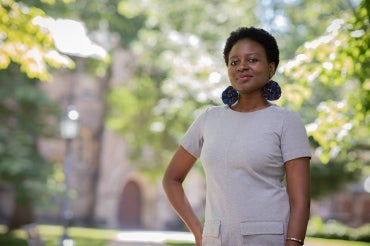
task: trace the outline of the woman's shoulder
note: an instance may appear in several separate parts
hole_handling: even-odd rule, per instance
[[[223,111],[225,111],[225,107],[223,106],[211,105],[209,105],[204,107],[196,109],[194,112],[195,119],[196,119],[199,121],[203,121],[210,118],[215,117],[217,117]]]
[[[272,113],[279,114],[284,116],[291,115],[298,115],[298,113],[297,112],[292,110],[285,107],[280,106],[275,104],[272,104],[270,108],[271,108]]]
[[[272,114],[272,115],[275,119],[287,126],[294,126],[303,125],[303,121],[301,115],[300,116],[299,112],[295,111],[294,110],[279,106],[274,106],[276,107],[272,110],[276,113]]]
[[[203,114],[217,114],[222,112],[226,112],[224,111],[227,110],[227,106],[225,105],[210,105],[206,107],[202,110],[203,112]]]
[[[291,109],[273,104],[270,108],[271,108],[269,112],[269,118],[278,120],[279,119],[284,122],[293,120],[294,121],[300,121],[301,119],[301,117],[299,113],[298,112]]]

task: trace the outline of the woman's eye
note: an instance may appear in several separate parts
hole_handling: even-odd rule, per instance
[[[231,66],[236,66],[238,63],[238,61],[236,60],[232,60],[230,63]]]
[[[249,58],[248,61],[250,63],[254,63],[258,61],[257,59],[253,58]]]

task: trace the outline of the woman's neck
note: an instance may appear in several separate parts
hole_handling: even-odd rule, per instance
[[[240,97],[237,103],[231,107],[234,110],[240,112],[250,112],[255,111],[266,108],[271,104],[264,98],[261,98],[257,100],[254,98],[255,99],[251,99]]]

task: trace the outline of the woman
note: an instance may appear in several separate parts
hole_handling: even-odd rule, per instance
[[[243,27],[232,32],[226,42],[224,49],[224,57],[231,85],[223,92],[223,100],[227,105],[209,107],[196,119],[183,137],[164,175],[163,186],[169,200],[175,211],[194,235],[197,246],[223,245],[228,246],[248,245],[257,246],[292,246],[303,245],[309,218],[310,202],[310,152],[306,132],[298,114],[269,102],[280,98],[280,88],[277,83],[271,80],[279,63],[279,51],[275,38],[263,29]],[[198,158],[200,158],[205,171],[206,181],[206,198],[205,219],[204,226],[195,214],[184,192],[182,183]]]

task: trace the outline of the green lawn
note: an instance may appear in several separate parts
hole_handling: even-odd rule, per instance
[[[106,246],[108,242],[112,241],[114,239],[117,232],[116,230],[110,230],[87,228],[78,228],[73,227],[68,229],[69,237],[73,238],[77,246]],[[52,245],[54,246],[58,244],[63,232],[62,227],[58,226],[50,225],[39,225],[38,230],[41,237],[47,246]],[[5,227],[0,225],[0,245],[13,246],[27,246],[26,237],[26,233],[22,230],[17,230],[11,235],[5,235]]]
[[[318,238],[307,238],[306,241],[308,243],[304,243],[310,246],[370,246],[370,243],[368,242],[360,242],[341,240],[324,239]]]
[[[114,239],[118,231],[116,230],[97,229],[89,228],[81,228],[73,227],[69,229],[69,233],[70,237],[74,239],[77,246],[105,246]],[[53,246],[58,245],[58,241],[60,240],[62,233],[62,227],[58,226],[50,225],[39,225],[38,228],[39,233],[46,244],[46,246]],[[26,233],[22,230],[17,230],[11,235],[5,235],[5,227],[0,225],[0,245],[9,246],[27,246],[26,237]],[[370,244],[367,242],[358,242],[339,240],[333,240],[314,238],[306,238],[306,245],[313,246],[369,246]],[[185,243],[168,243],[168,246],[194,246],[193,244]]]

